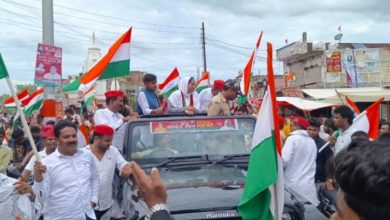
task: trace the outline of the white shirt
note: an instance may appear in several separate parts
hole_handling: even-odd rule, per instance
[[[107,108],[103,109],[100,109],[96,111],[94,115],[94,119],[95,125],[100,125],[102,124],[107,125],[113,128],[114,129],[113,146],[115,146],[121,153],[123,149],[123,147],[124,135],[126,126],[124,124],[123,117],[124,116],[119,113],[115,113],[110,110]]]
[[[34,168],[33,170],[33,167],[35,163],[36,159],[35,155],[33,155],[28,163],[25,168],[27,170],[31,172],[33,172]],[[41,150],[43,151],[38,152],[39,155],[41,159],[42,160],[46,158],[48,156],[46,152],[46,149]]]
[[[307,131],[303,130],[298,130],[290,133],[289,137],[287,138],[283,148],[282,149],[282,158],[284,170],[284,176],[285,186],[297,193],[301,200],[308,201],[315,205],[319,204],[317,196],[315,185],[316,160],[317,154],[317,148],[315,143],[313,139],[309,137]]]
[[[203,90],[199,93],[199,99],[200,107],[199,111],[202,112],[207,112],[208,106],[214,96],[213,96],[212,92],[212,88],[208,88]]]
[[[354,126],[350,126],[348,129],[343,132],[341,130],[339,135],[337,138],[335,145],[335,155],[342,150],[350,145],[351,141],[351,137],[353,133],[357,131],[357,130]]]
[[[177,90],[170,95],[168,99],[168,111],[171,112],[184,112],[184,108],[188,106],[190,106],[190,100],[191,95],[186,95],[184,96],[185,106],[183,106],[183,102],[181,92],[180,90]],[[193,99],[193,107],[197,110],[195,111],[199,111],[200,107],[199,102],[199,98],[197,93],[195,92],[192,93]]]
[[[153,109],[150,108],[149,103],[146,96],[144,92],[140,91],[138,95],[137,102],[142,110],[144,116],[145,115],[150,115]],[[156,101],[159,102],[159,100]],[[157,100],[157,95],[156,98]]]
[[[61,155],[57,148],[57,150],[48,156],[43,162],[47,167],[47,171],[42,182],[38,182],[34,181],[33,190],[35,194],[44,207],[43,214],[45,220],[55,220],[70,219],[74,220],[85,219],[85,215],[87,215],[91,218],[95,218],[94,212],[91,206],[91,202],[98,203],[99,185],[100,184],[99,177],[93,155],[88,151],[82,149],[77,151],[76,155],[70,156]]]
[[[100,160],[92,153],[94,157],[97,168],[100,178],[100,188],[98,210],[102,211],[110,208],[113,204],[113,196],[112,189],[114,177],[115,169],[116,168],[120,170],[127,164],[127,162],[116,148],[111,145],[105,153],[102,159]],[[89,144],[84,148],[91,152],[92,152]]]
[[[328,140],[329,136],[329,134],[325,133],[324,129],[324,125],[321,125],[320,128],[319,137],[323,139],[324,140]]]

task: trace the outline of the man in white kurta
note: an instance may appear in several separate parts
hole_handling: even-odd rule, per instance
[[[94,115],[94,119],[95,125],[100,125],[102,124],[107,125],[114,129],[114,133],[113,144],[121,153],[123,149],[124,134],[125,130],[125,123],[129,121],[131,117],[122,117],[124,116],[118,112],[123,108],[124,98],[124,93],[121,91],[109,91],[105,93],[106,101],[106,108],[97,110]]]
[[[224,85],[224,81],[222,80],[215,80],[212,88],[206,88],[199,92],[199,96],[198,96],[200,104],[200,108],[199,111],[203,113],[207,113],[207,109],[209,104],[214,96],[215,96],[223,89]]]
[[[119,169],[121,176],[128,177],[131,173],[130,164],[126,161],[124,159],[117,149],[111,145],[112,140],[114,131],[110,126],[106,125],[97,125],[94,130],[93,137],[93,144],[85,146],[85,149],[92,152],[96,163],[100,178],[100,191],[99,195],[98,204],[95,209],[95,213],[97,220],[100,220],[103,215],[111,208],[114,202],[113,197],[113,192],[112,188],[113,184],[115,169]]]
[[[317,152],[317,148],[315,142],[308,134],[306,130],[309,124],[306,120],[300,117],[295,117],[291,119],[292,131],[286,141],[282,149],[282,158],[284,170],[284,183],[287,188],[292,191],[299,201],[304,202],[310,202],[314,205],[318,205],[319,203],[317,196],[315,185],[316,160]]]
[[[55,127],[55,135],[58,142],[58,146],[57,150],[42,161],[36,161],[34,167],[34,180],[33,191],[39,201],[44,206],[43,213],[44,219],[58,220],[67,219],[77,220],[82,219],[95,219],[95,215],[93,208],[97,206],[98,202],[99,186],[99,175],[97,171],[95,162],[92,153],[83,149],[77,149],[77,127],[74,123],[67,121],[59,121]]]

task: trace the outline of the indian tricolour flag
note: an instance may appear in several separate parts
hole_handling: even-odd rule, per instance
[[[33,113],[41,108],[43,103],[44,97],[44,88],[40,88],[32,94],[30,96],[27,100],[24,101],[25,104],[23,108],[24,113],[26,117],[33,115]],[[13,127],[16,127],[20,120],[20,115],[18,111],[15,116],[14,121]]]
[[[281,149],[280,136],[278,127],[278,123],[276,99],[275,85],[272,66],[272,46],[269,42],[267,47],[268,57],[267,61],[268,77],[268,89],[265,94],[263,100],[258,116],[255,128],[252,145],[250,158],[246,178],[244,191],[238,207],[238,211],[243,219],[276,220],[280,220],[282,215],[284,201],[283,176],[283,169],[281,157]]]
[[[170,94],[177,90],[178,90],[178,84],[180,80],[180,76],[179,72],[177,68],[174,68],[174,69],[163,82],[159,84],[160,94],[167,98],[168,96],[169,98]]]
[[[17,93],[17,97],[22,104],[26,99],[30,98],[29,97],[29,91],[26,89],[22,91],[18,94]],[[10,97],[4,100],[4,106],[8,108],[12,107],[16,107],[16,104],[13,98],[14,97]]]
[[[131,28],[123,34],[111,47],[106,54],[91,67],[89,71],[82,76],[71,84],[63,88],[64,91],[73,91],[77,90],[82,91],[88,91],[99,78],[99,80],[106,79],[127,76],[129,75],[130,67],[130,45],[132,29]]]
[[[380,99],[375,102],[357,116],[355,117],[351,126],[356,128],[356,130],[360,130],[366,132],[369,136],[371,139],[375,140],[379,135],[380,110],[381,106],[380,106],[384,99],[384,97],[381,97]]]
[[[208,85],[209,79],[209,72],[205,72],[202,76],[198,81],[197,83],[196,92],[199,93],[210,86]]]
[[[255,48],[251,55],[250,59],[249,60],[244,69],[241,80],[240,85],[241,91],[243,95],[247,96],[249,92],[251,77],[252,68],[254,64],[255,58],[262,38],[263,32],[262,30],[259,37]]]
[[[82,98],[84,102],[84,104],[88,106],[89,105],[94,105],[94,98],[95,90],[92,86],[90,89],[82,94]]]

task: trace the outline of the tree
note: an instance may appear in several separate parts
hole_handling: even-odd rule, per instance
[[[30,94],[36,91],[37,90],[37,86],[33,84],[18,84],[20,85],[16,85],[16,89],[17,91],[15,92],[19,93],[25,89],[29,89],[28,90]]]

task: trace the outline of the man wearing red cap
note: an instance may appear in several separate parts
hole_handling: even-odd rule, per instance
[[[118,112],[123,108],[124,98],[124,93],[121,91],[108,91],[105,93],[106,101],[106,108],[97,110],[94,115],[94,119],[95,125],[99,125],[104,124],[109,126],[114,129],[113,145],[121,152],[123,147],[123,143],[125,127],[124,124],[130,120],[130,116],[124,117]]]
[[[306,130],[309,125],[308,121],[301,117],[294,117],[290,119],[292,131],[286,141],[282,150],[282,156],[284,171],[284,182],[285,186],[297,194],[297,199],[302,202],[310,202],[314,205],[318,205],[317,195],[315,185],[316,160],[317,152],[317,148],[315,143]]]
[[[130,164],[125,160],[117,149],[111,145],[113,137],[114,131],[110,126],[104,125],[97,125],[94,130],[93,135],[93,143],[85,147],[86,150],[90,150],[94,156],[95,161],[100,177],[100,191],[97,208],[95,208],[95,213],[97,220],[98,220],[110,209],[113,204],[112,192],[112,188],[114,177],[115,169],[118,169],[120,171],[120,175],[126,177],[130,176],[131,172]]]
[[[40,155],[41,159],[42,160],[55,151],[57,147],[57,142],[55,138],[54,131],[54,127],[51,125],[47,125],[42,128],[41,132],[41,136],[43,139],[43,143],[44,149],[37,153]],[[30,160],[23,171],[21,175],[21,176],[25,181],[33,171],[34,169],[33,167],[35,163],[36,159],[35,154]]]
[[[214,96],[218,95],[219,92],[221,92],[224,86],[224,81],[222,80],[215,80],[212,88],[207,88],[203,90],[199,93],[200,111],[200,112],[205,113],[207,113],[207,109],[209,104]]]

